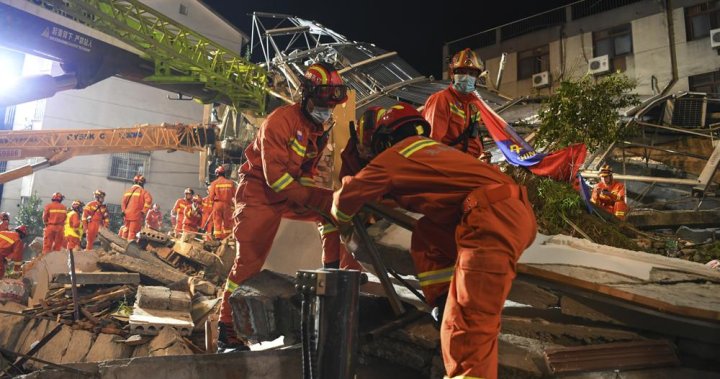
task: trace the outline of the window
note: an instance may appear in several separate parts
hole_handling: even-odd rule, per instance
[[[179,7],[179,13],[186,16],[188,15],[188,8],[184,4],[180,4]]]
[[[608,55],[611,71],[626,71],[626,56],[633,53],[631,25],[626,23],[625,25],[620,26],[593,33],[593,47],[594,57],[598,57]]]
[[[132,181],[135,175],[140,174],[145,174],[149,165],[150,153],[119,153],[111,155],[111,164],[110,173],[108,176],[109,179],[113,179],[127,181]]]
[[[720,1],[708,1],[708,2],[685,8],[685,19],[687,40],[690,41],[703,38],[708,37],[711,29],[720,28]]]
[[[702,92],[712,94],[720,94],[720,71],[716,71],[708,73],[691,76],[689,78],[689,88],[691,92]]]
[[[518,80],[527,79],[531,78],[533,74],[536,74],[545,71],[549,71],[550,66],[549,61],[549,45],[536,48],[524,51],[518,53]]]

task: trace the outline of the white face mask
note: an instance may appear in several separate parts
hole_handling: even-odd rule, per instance
[[[459,92],[466,94],[475,91],[475,86],[476,78],[477,77],[465,74],[463,75],[459,74],[455,74],[453,77],[453,85],[455,89]]]
[[[325,124],[332,116],[332,108],[321,107],[315,106],[310,113],[311,117],[319,124]]]

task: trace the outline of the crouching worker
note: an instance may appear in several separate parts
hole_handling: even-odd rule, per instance
[[[516,263],[522,253],[534,240],[536,233],[536,220],[524,188],[491,166],[482,163],[473,156],[427,138],[430,126],[422,116],[409,105],[403,103],[390,107],[380,120],[372,139],[373,159],[357,175],[344,177],[341,189],[335,192],[332,213],[343,231],[348,229],[352,216],[366,203],[387,196],[410,211],[420,213],[433,225],[448,225],[455,233],[441,232],[423,237],[438,240],[437,244],[445,248],[431,249],[411,248],[421,283],[431,305],[439,305],[446,296],[441,332],[442,353],[448,378],[484,378],[493,379],[497,377],[497,338],[500,327],[500,314],[516,273]],[[447,295],[439,293],[438,288],[448,288]],[[413,234],[413,245],[418,240]],[[423,233],[434,233],[429,229]]]

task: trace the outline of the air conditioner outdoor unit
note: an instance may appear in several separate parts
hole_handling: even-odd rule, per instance
[[[711,46],[712,48],[716,48],[720,47],[720,29],[712,29],[714,30],[710,30],[710,38]]]
[[[588,72],[594,75],[602,74],[610,71],[609,61],[609,57],[607,54],[602,56],[596,57],[589,60]]]
[[[540,88],[545,87],[550,85],[550,76],[548,71],[545,71],[540,73],[532,75],[532,84],[534,88]]]

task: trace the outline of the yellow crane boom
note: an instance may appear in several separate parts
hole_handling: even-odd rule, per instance
[[[0,160],[5,161],[41,157],[47,160],[30,166],[26,165],[0,174],[0,183],[4,183],[32,173],[38,169],[58,164],[74,156],[160,150],[195,152],[203,151],[209,146],[214,146],[216,142],[216,129],[214,125],[206,126],[174,124],[146,125],[125,128],[56,130],[0,131]]]

